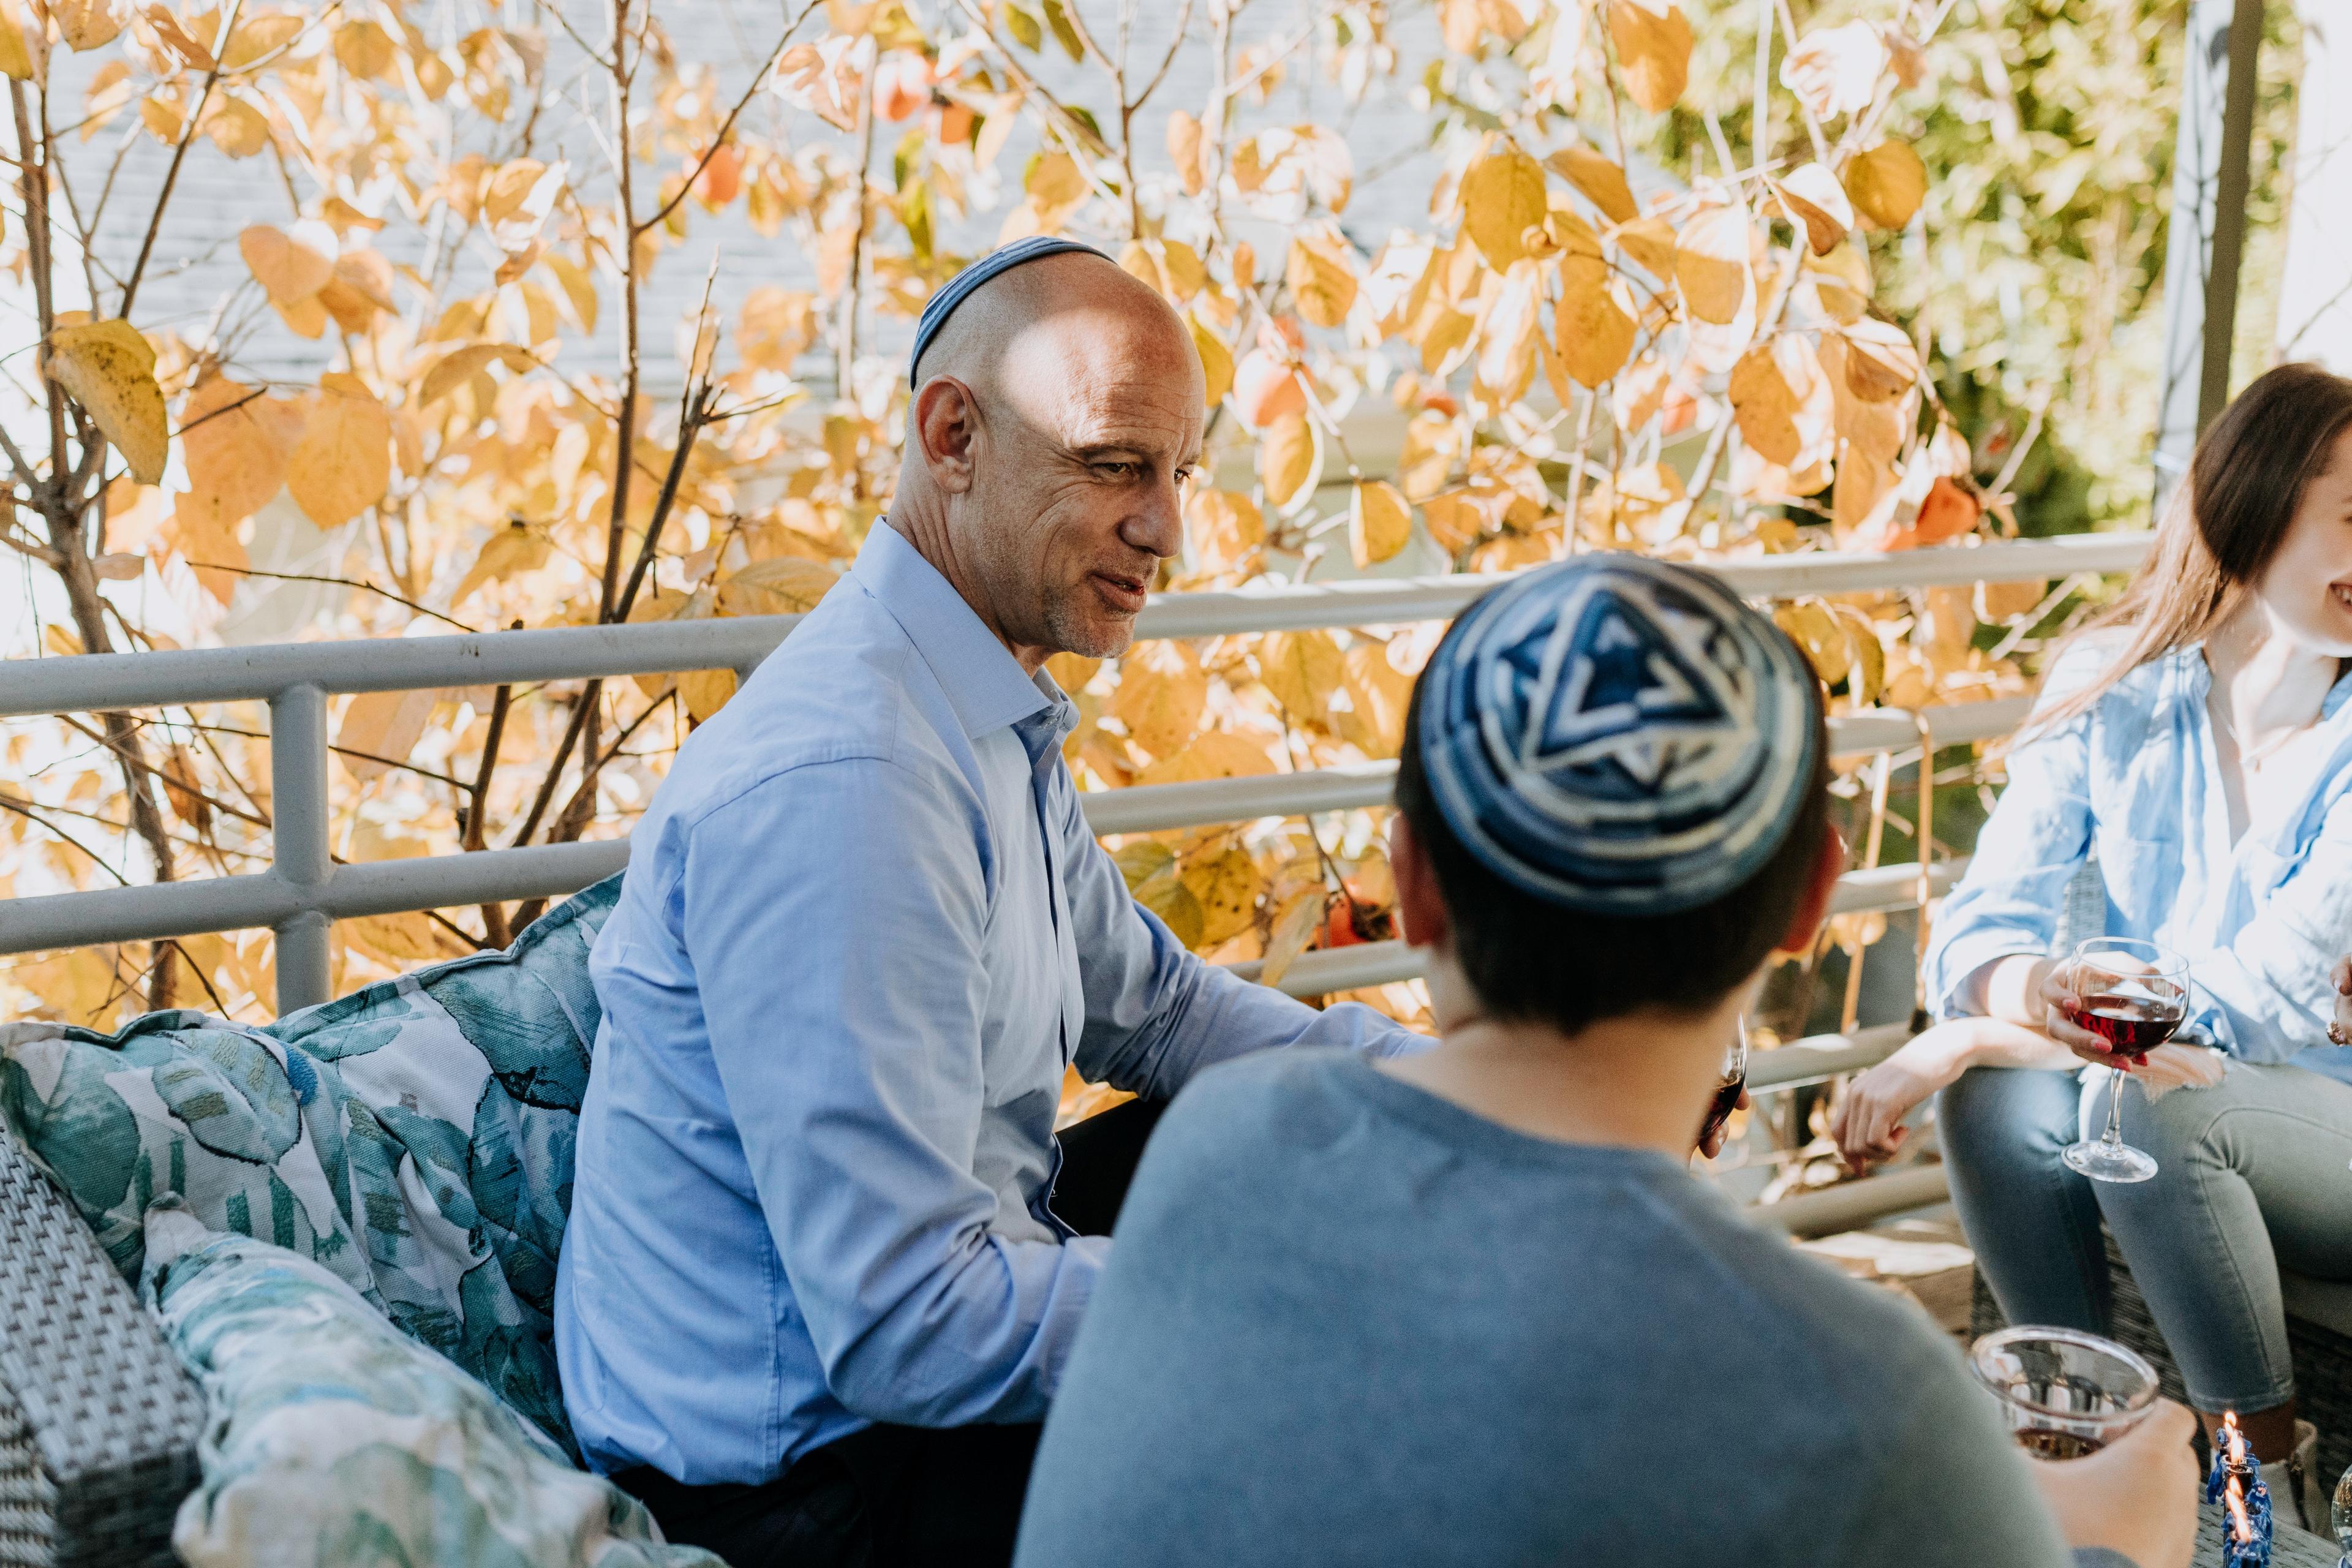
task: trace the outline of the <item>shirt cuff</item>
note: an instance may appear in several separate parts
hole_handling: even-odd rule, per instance
[[[2139,1568],[2135,1560],[2111,1548],[2092,1546],[2074,1548],[2073,1560],[2074,1568]]]

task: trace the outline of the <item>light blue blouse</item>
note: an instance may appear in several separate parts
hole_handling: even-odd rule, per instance
[[[2296,806],[2266,830],[2251,829],[2233,845],[2206,701],[2211,678],[2200,645],[2143,665],[2109,689],[2091,710],[2019,746],[2006,760],[2009,778],[1960,885],[1945,902],[1927,957],[1927,997],[1939,1016],[1954,1016],[1970,975],[2002,956],[2048,952],[2069,882],[2094,851],[2106,892],[2106,934],[2154,940],[2188,959],[2192,984],[2191,1012],[2182,1037],[2201,1037],[2252,1063],[2292,1062],[2352,1082],[2352,1051],[2325,1044],[2333,997],[2327,970],[2352,944],[2352,675],[2339,679],[2322,705],[2326,756]],[[2113,643],[2082,642],[2063,655],[2044,682],[2044,704],[2089,683],[2113,658]]]

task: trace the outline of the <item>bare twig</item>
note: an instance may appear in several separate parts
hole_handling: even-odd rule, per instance
[[[720,147],[725,145],[739,117],[761,89],[767,77],[803,23],[818,7],[814,0],[792,19],[740,96],[724,118],[711,142],[673,196],[643,223],[635,226],[636,233],[647,232],[663,223],[688,194],[696,181]]]
[[[482,629],[430,608],[409,598],[361,579],[325,574],[278,573],[251,568],[190,562],[191,567],[200,571],[219,571],[242,576],[343,586],[373,594],[468,634],[478,634]]]
[[[129,317],[188,149],[197,132],[205,109],[223,70],[217,56],[234,33],[244,0],[233,0],[215,45],[215,63],[204,78],[195,101],[180,131],[134,264],[124,286],[116,315]]]

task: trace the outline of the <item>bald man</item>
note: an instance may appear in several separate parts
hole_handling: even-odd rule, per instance
[[[905,454],[895,501],[846,576],[722,711],[688,741],[635,834],[623,892],[591,961],[604,1016],[580,1125],[574,1196],[558,1277],[556,1333],[568,1414],[588,1462],[646,1501],[672,1540],[707,1545],[739,1568],[827,1563],[1007,1562],[1035,1436],[1109,1244],[1107,1232],[1138,1147],[1135,1126],[1091,1160],[1052,1131],[1066,1068],[1162,1103],[1203,1066],[1262,1047],[1319,1042],[1389,1053],[1427,1043],[1356,1005],[1318,1012],[1198,961],[1139,904],[1088,830],[1060,749],[1076,714],[1041,666],[1057,650],[1100,658],[1124,649],[1160,563],[1181,546],[1181,498],[1203,438],[1203,377],[1186,327],[1160,298],[1094,251],[1034,249],[989,258],[944,289],[918,335]]]

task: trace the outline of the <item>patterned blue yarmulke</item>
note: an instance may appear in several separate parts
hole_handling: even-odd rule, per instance
[[[1008,269],[1044,257],[1068,252],[1083,252],[1111,259],[1097,247],[1074,240],[1040,235],[1015,241],[976,260],[957,273],[931,297],[921,312],[908,363],[908,376],[912,382],[922,356],[953,311],[976,289]]]
[[[1417,721],[1420,758],[1443,819],[1481,865],[1530,895],[1580,912],[1664,916],[1707,903],[1748,880],[1781,846],[1815,777],[1822,693],[1811,665],[1780,630],[1707,574],[1634,555],[1601,552],[1540,567],[1485,595],[1456,623],[1423,675]]]

